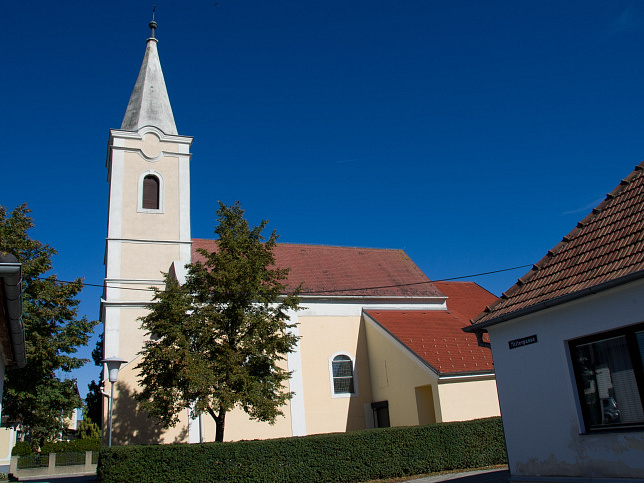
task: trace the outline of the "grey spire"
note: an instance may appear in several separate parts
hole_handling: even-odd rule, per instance
[[[166,134],[177,134],[177,131],[161,67],[157,47],[158,42],[154,35],[157,24],[152,20],[149,25],[151,29],[151,36],[147,41],[147,45],[142,65],[127,107],[125,115],[120,130],[135,131],[145,126],[155,126]]]

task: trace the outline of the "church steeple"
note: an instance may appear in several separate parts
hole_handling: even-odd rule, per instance
[[[156,22],[152,20],[149,25],[151,29],[151,35],[148,39],[145,54],[137,80],[130,98],[120,130],[131,131],[136,131],[145,126],[153,126],[170,135],[176,135],[177,131],[164,79],[157,48],[158,41],[155,37]]]

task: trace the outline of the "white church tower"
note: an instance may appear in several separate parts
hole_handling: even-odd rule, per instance
[[[137,376],[135,368],[139,362],[138,353],[143,345],[144,337],[138,318],[147,313],[146,306],[152,298],[151,286],[163,287],[162,272],[173,272],[181,281],[185,264],[190,262],[191,250],[190,215],[190,149],[192,137],[178,135],[160,63],[155,35],[156,23],[153,19],[142,65],[127,107],[121,128],[110,130],[107,159],[109,190],[108,224],[105,257],[105,283],[100,315],[104,324],[104,357],[125,359],[115,387],[113,440],[116,444],[157,442],[187,441],[187,434],[160,433],[155,428],[145,429],[151,425],[146,415],[138,413],[133,398]],[[106,380],[106,393],[111,388]]]

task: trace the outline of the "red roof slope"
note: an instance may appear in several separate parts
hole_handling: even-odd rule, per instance
[[[363,248],[294,244],[277,244],[274,250],[276,266],[290,269],[287,286],[292,289],[303,283],[302,295],[357,296],[429,297],[442,297],[443,295],[426,276],[402,250]],[[192,239],[192,261],[204,259],[196,250],[202,248],[211,251],[216,248],[216,240]]]
[[[454,373],[473,373],[480,372],[489,373],[493,371],[493,365],[491,349],[479,347],[475,335],[465,333],[460,329],[487,304],[491,303],[497,297],[473,282],[436,282],[437,287],[448,296],[447,303],[447,310],[424,311],[418,310],[369,310],[365,312],[395,338],[442,375]]]
[[[608,195],[606,199],[540,261],[521,279],[490,307],[476,319],[477,324],[500,318],[511,318],[515,312],[528,310],[538,304],[560,298],[583,294],[585,289],[608,283],[644,270],[644,161]]]

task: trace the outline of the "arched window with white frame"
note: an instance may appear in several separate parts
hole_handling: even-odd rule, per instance
[[[358,392],[355,364],[355,359],[350,355],[343,352],[335,354],[329,358],[329,365],[332,393],[332,397],[347,397],[356,396]]]
[[[163,178],[157,171],[149,170],[141,174],[138,185],[138,212],[157,213],[163,213]]]

